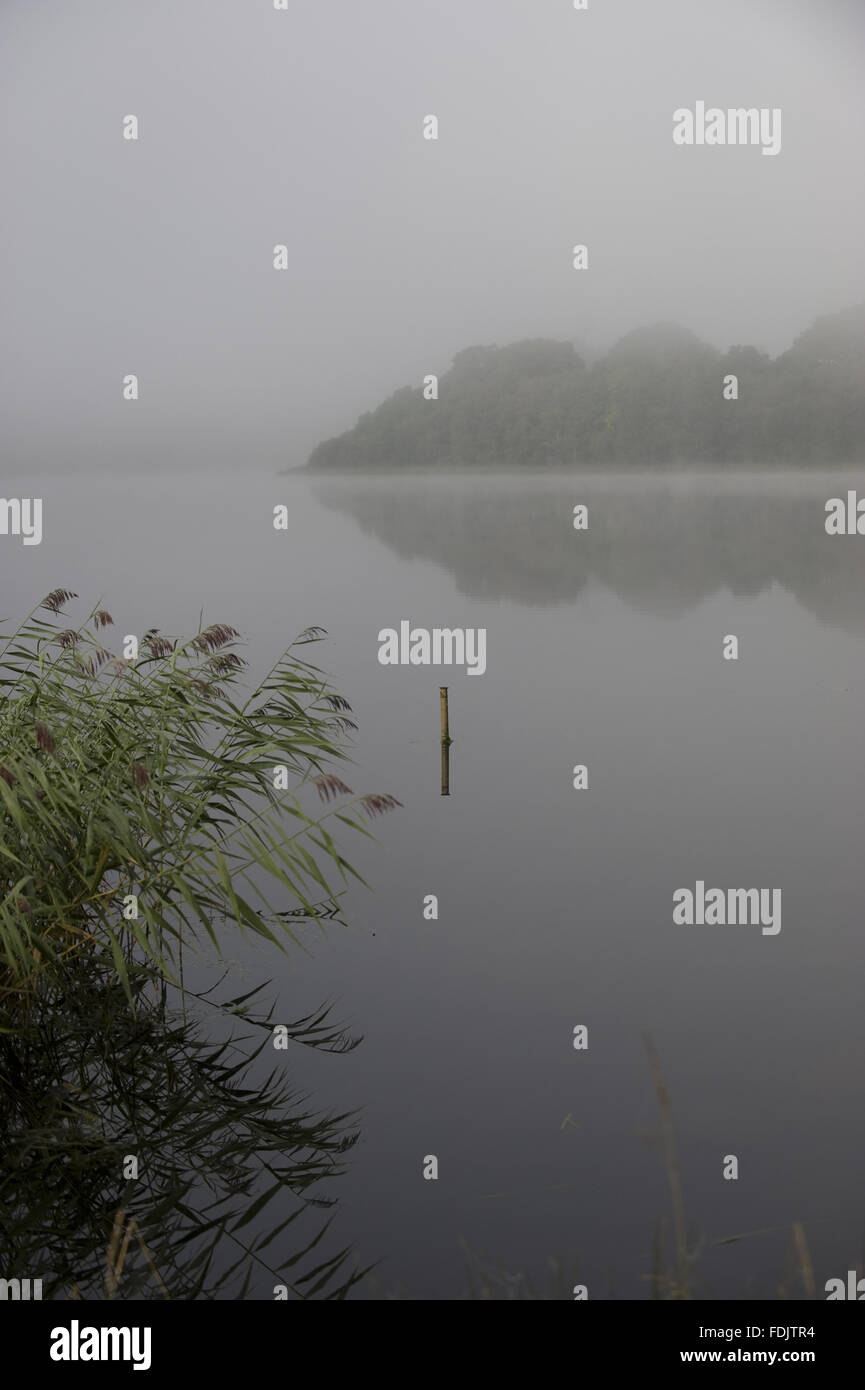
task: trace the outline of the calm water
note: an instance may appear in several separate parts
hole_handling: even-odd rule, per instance
[[[862,849],[865,753],[860,724],[865,676],[865,539],[824,535],[823,504],[858,479],[616,480],[416,479],[403,482],[230,476],[4,483],[44,500],[42,546],[0,539],[3,616],[17,619],[52,587],[65,586],[114,613],[114,633],[193,630],[200,619],[233,623],[248,639],[253,672],[267,667],[301,628],[320,623],[330,638],[309,653],[351,701],[360,727],[347,780],[356,792],[393,792],[405,807],[377,823],[378,845],[344,844],[374,889],[351,892],[347,928],[308,942],[313,955],[284,957],[225,935],[237,980],[269,978],[285,1022],[328,998],[364,1044],[350,1056],[299,1056],[297,1081],[323,1108],[362,1108],[362,1139],[339,1186],[338,1236],[380,1267],[355,1296],[452,1297],[463,1287],[460,1244],[544,1283],[547,1258],[558,1256],[595,1297],[647,1297],[653,1237],[670,1212],[658,1110],[642,1034],[652,1034],[671,1094],[690,1237],[705,1242],[696,1272],[703,1297],[801,1297],[790,1249],[792,1223],[804,1224],[819,1286],[862,1261],[865,1225]],[[377,632],[405,618],[422,627],[486,627],[487,673],[378,665]],[[709,886],[782,888],[784,924],[776,937],[752,927],[673,926],[672,892],[700,878]],[[439,686],[450,685],[451,796],[440,797]],[[572,530],[575,503],[589,505],[589,532]],[[289,531],[272,530],[272,507],[289,505]],[[724,635],[739,636],[739,661],[721,659]],[[588,764],[589,790],[572,790],[574,764]],[[423,920],[423,896],[439,895],[439,921]],[[422,1180],[424,1155],[439,1157],[439,1181]],[[726,1154],[739,1156],[739,1181],[721,1179]],[[589,1051],[573,1050],[573,1027],[588,1025]],[[273,1281],[265,1276],[254,1295],[269,1298]]]

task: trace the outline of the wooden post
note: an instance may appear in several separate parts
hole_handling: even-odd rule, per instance
[[[448,718],[448,687],[440,687],[441,732],[441,742],[448,745],[452,742],[449,735]]]
[[[442,760],[441,765],[441,796],[449,795],[449,754],[452,741],[449,734],[448,709],[448,687],[440,687],[441,741]]]

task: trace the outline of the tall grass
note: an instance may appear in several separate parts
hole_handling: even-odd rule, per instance
[[[153,966],[130,961],[127,977],[137,1005],[133,1014],[107,955],[97,961],[78,952],[40,980],[25,1027],[0,1037],[0,1270],[5,1278],[41,1278],[44,1299],[190,1300],[245,1297],[253,1286],[269,1299],[280,1284],[290,1299],[341,1299],[364,1272],[328,1229],[334,1216],[318,1210],[335,1205],[330,1184],[344,1172],[344,1157],[359,1137],[353,1115],[317,1113],[294,1087],[283,1060],[263,1074],[254,1074],[259,1056],[274,1058],[268,1017],[253,1017],[249,1000],[226,1001],[226,1011],[244,1015],[244,1031],[215,1043],[201,1036],[200,1024],[174,1016],[152,997]],[[316,1014],[290,1030],[295,1044],[345,1052],[355,1041]],[[136,1159],[137,1176],[128,1176],[129,1158]],[[250,1047],[250,1027],[260,1039]]]
[[[353,1115],[312,1112],[287,1078],[284,1062],[252,1080],[253,1065],[272,1040],[270,1017],[253,1017],[252,993],[221,1002],[184,988],[183,944],[204,938],[218,948],[219,922],[286,948],[299,917],[333,921],[342,891],[357,875],[331,835],[332,822],[367,836],[369,821],[400,804],[390,794],[355,796],[333,769],[349,760],[350,705],[298,651],[326,635],[317,627],[303,632],[251,692],[243,693],[237,630],[215,623],[182,640],[151,629],[116,655],[103,643],[112,615],[97,606],[75,627],[62,614],[77,595],[56,588],[0,644],[0,1247],[4,1277],[42,1277],[47,1297],[195,1298],[246,1295],[255,1273],[298,1298],[341,1298],[363,1274],[308,1210],[333,1204],[319,1185],[343,1171],[342,1156],[357,1139]],[[202,1001],[260,1031],[259,1046],[236,1036],[212,1045],[186,1016],[186,1001]],[[321,1009],[287,1027],[291,1043],[342,1053],[356,1045]],[[180,987],[184,1017],[167,1005],[168,982]],[[131,1155],[138,1161],[138,1178],[124,1171]]]
[[[15,1028],[42,973],[83,952],[107,955],[131,1006],[130,959],[148,960],[165,979],[179,985],[183,942],[205,935],[218,948],[216,923],[224,919],[283,948],[289,939],[297,943],[286,901],[314,919],[322,917],[356,873],[336,845],[328,821],[369,836],[368,821],[400,804],[391,795],[354,796],[332,767],[347,761],[346,736],[354,727],[348,703],[298,651],[326,634],[311,627],[290,645],[251,694],[237,693],[246,662],[237,654],[238,632],[227,624],[213,624],[184,639],[169,638],[152,628],[143,635],[137,659],[110,652],[102,639],[114,620],[104,608],[94,607],[79,626],[67,626],[62,611],[77,595],[56,588],[0,646],[0,1029]]]

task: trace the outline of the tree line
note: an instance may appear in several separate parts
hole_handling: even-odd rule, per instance
[[[471,346],[458,353],[437,386],[438,398],[428,398],[430,386],[403,387],[342,435],[318,444],[307,465],[317,470],[703,465],[835,466],[860,462],[865,452],[865,308],[864,304],[817,319],[786,352],[774,359],[753,346],[737,345],[722,353],[677,324],[660,324],[631,331],[602,358],[589,366],[570,343],[535,338],[507,346]]]

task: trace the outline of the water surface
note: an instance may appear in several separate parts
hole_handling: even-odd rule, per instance
[[[861,1261],[865,1226],[861,878],[865,752],[860,725],[865,675],[865,539],[826,537],[823,505],[857,478],[737,477],[311,479],[235,475],[32,480],[17,487],[43,498],[43,544],[0,538],[4,616],[18,618],[50,588],[65,586],[114,613],[114,633],[187,632],[204,620],[230,622],[246,635],[253,674],[263,672],[299,630],[320,623],[330,636],[310,654],[351,701],[359,727],[347,780],[357,792],[393,792],[405,807],[377,824],[378,846],[345,845],[374,888],[348,898],[348,928],[304,936],[312,954],[281,956],[229,934],[225,948],[238,980],[267,978],[287,1022],[329,997],[364,1044],[348,1056],[301,1055],[297,1077],[319,1105],[362,1109],[362,1138],[339,1185],[338,1235],[380,1266],[354,1296],[454,1297],[463,1285],[459,1242],[543,1283],[547,1259],[556,1256],[598,1297],[648,1297],[652,1241],[670,1212],[660,1121],[642,1034],[653,1036],[671,1095],[690,1236],[704,1242],[696,1273],[702,1297],[802,1295],[789,1245],[794,1221],[805,1228],[819,1286]],[[671,894],[700,878],[709,886],[782,888],[784,924],[776,937],[749,926],[674,927]],[[486,627],[487,672],[379,665],[377,633],[407,617],[417,627]],[[439,684],[450,685],[451,796],[440,796]],[[573,531],[573,505],[589,505],[589,531]],[[272,529],[272,507],[289,506],[289,530]],[[725,635],[739,637],[739,661],[721,659]],[[588,765],[589,790],[572,789],[574,764]],[[424,895],[439,896],[439,920],[423,920]],[[727,1154],[739,1156],[739,1181],[721,1178]],[[438,1182],[421,1177],[426,1154],[439,1157]],[[588,1051],[573,1050],[573,1027],[588,1025]],[[214,979],[214,962],[201,962],[200,979]],[[272,1296],[264,1275],[253,1295]],[[712,1243],[759,1230],[737,1244]]]

